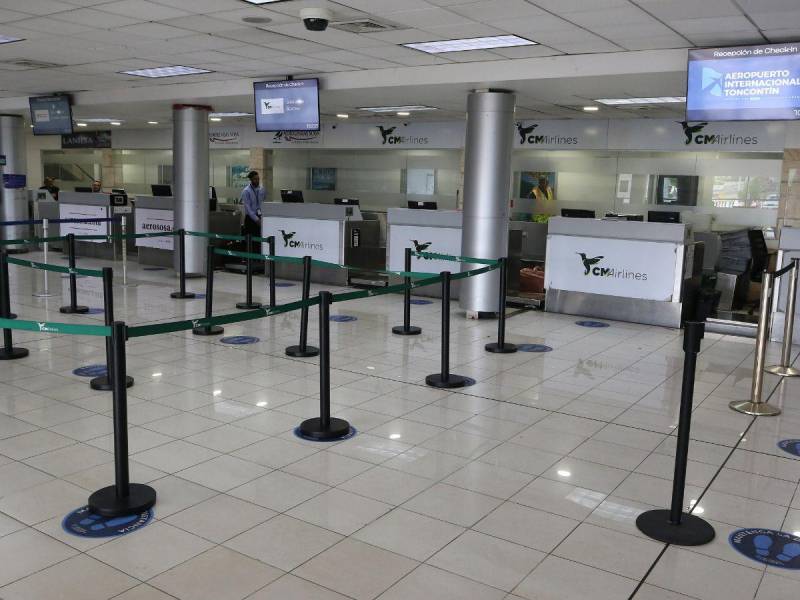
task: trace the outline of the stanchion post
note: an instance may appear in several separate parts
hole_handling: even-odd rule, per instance
[[[319,355],[319,348],[307,345],[308,321],[308,306],[304,305],[301,309],[300,338],[299,345],[287,347],[285,351],[286,355],[297,358],[302,357],[311,357]],[[310,290],[311,264],[312,260],[310,256],[304,256],[303,264],[302,300],[309,300],[310,294]]]
[[[66,236],[68,256],[68,265],[70,270],[69,277],[69,288],[70,304],[67,306],[63,306],[59,309],[61,313],[68,314],[85,314],[89,311],[88,306],[77,305],[77,280],[75,272],[76,262],[75,235],[71,233]]]
[[[114,320],[113,285],[113,269],[109,267],[103,267],[102,272],[104,303],[104,318],[106,326],[113,326]],[[112,391],[113,389],[110,372],[113,359],[113,350],[111,338],[107,336],[106,341],[106,363],[107,371],[106,375],[93,378],[90,382],[91,389],[102,391]],[[134,379],[130,376],[126,376],[126,387],[129,388],[134,385]]]
[[[192,292],[186,292],[185,250],[185,241],[186,233],[185,229],[181,229],[177,232],[178,244],[178,249],[179,255],[178,259],[179,267],[179,291],[171,293],[170,297],[176,299],[191,299],[197,296]]]
[[[705,325],[700,322],[686,322],[684,334],[684,361],[678,431],[671,506],[669,510],[663,509],[644,512],[636,519],[637,528],[648,537],[662,542],[686,546],[696,546],[710,543],[715,538],[715,531],[711,525],[699,517],[683,511],[688,456],[695,376],[697,359],[704,333]]]
[[[262,304],[258,302],[253,302],[253,287],[252,283],[253,275],[253,262],[249,256],[246,259],[246,297],[245,302],[236,303],[236,308],[241,309],[254,309],[261,308]],[[252,239],[252,235],[248,232],[245,236],[246,244],[246,251],[248,255],[253,254]]]
[[[269,289],[269,306],[271,309],[276,307],[275,263],[274,258],[268,261],[267,269],[268,267]],[[275,236],[271,236],[267,238],[268,248],[268,252],[270,256],[275,256]]]
[[[775,416],[781,414],[781,409],[762,401],[762,397],[764,373],[764,364],[769,336],[769,319],[770,307],[773,285],[773,274],[765,271],[762,277],[762,284],[754,363],[751,392],[751,398],[747,401],[734,401],[729,404],[730,408],[741,413],[757,416]]]
[[[409,274],[411,271],[412,249],[407,247],[404,252],[404,269],[407,274],[404,276],[404,284],[405,286],[403,303],[403,325],[393,327],[392,332],[397,335],[402,335],[407,336],[414,335],[418,335],[422,332],[421,328],[410,324],[411,304],[411,278]]]
[[[156,504],[156,491],[148,485],[130,483],[129,470],[126,382],[126,355],[125,348],[127,328],[124,322],[114,322],[112,326],[111,344],[112,352],[112,360],[109,374],[112,379],[115,477],[115,484],[94,492],[89,498],[88,505],[91,512],[109,518],[138,514],[150,509]]]
[[[440,273],[442,280],[442,287],[441,291],[442,299],[441,313],[442,311],[441,330],[441,367],[439,373],[431,374],[426,377],[426,384],[433,387],[450,389],[464,387],[467,383],[467,378],[460,375],[451,374],[449,366],[450,334],[450,295],[451,273],[447,271]]]
[[[42,236],[44,240],[42,247],[43,251],[43,262],[48,264],[49,242],[46,240],[49,236],[49,219],[42,219]],[[53,295],[49,293],[49,287],[48,272],[43,269],[43,286],[42,291],[33,294],[34,297],[50,297]]]
[[[509,354],[517,352],[517,346],[513,344],[505,342],[506,306],[507,275],[508,269],[508,260],[506,256],[499,259],[499,287],[498,310],[498,338],[496,343],[490,343],[485,345],[485,350],[491,353]]]
[[[784,315],[785,319],[784,326],[784,333],[780,364],[768,367],[765,370],[770,373],[783,377],[795,377],[800,376],[800,369],[791,366],[794,323],[796,304],[796,299],[798,280],[798,276],[800,269],[800,258],[791,258],[792,268],[790,272],[790,276]]]
[[[209,241],[207,249],[206,280],[205,319],[211,319],[213,310],[213,289],[214,269],[213,265],[214,261],[214,248]],[[216,325],[205,325],[196,327],[192,330],[194,335],[206,336],[221,335],[224,331],[224,327]]]
[[[347,436],[351,430],[350,424],[345,420],[331,417],[330,396],[330,307],[333,296],[330,292],[324,291],[319,294],[320,384],[320,416],[302,422],[298,429],[299,436],[321,441],[331,441]]]
[[[5,318],[9,318],[10,312],[10,304],[9,300],[10,296],[10,281],[6,249],[0,250],[0,317]],[[13,346],[12,329],[3,328],[3,346],[0,350],[0,360],[11,360],[23,358],[29,355],[28,349]]]

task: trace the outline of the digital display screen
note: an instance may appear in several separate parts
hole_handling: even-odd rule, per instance
[[[69,96],[49,96],[45,97],[29,97],[30,112],[34,135],[60,135],[73,133],[71,103]]]
[[[784,120],[800,120],[800,42],[767,45],[689,50],[686,114],[687,121]]]
[[[263,132],[286,131],[318,131],[320,127],[319,100],[319,84],[318,79],[306,79],[304,80],[289,80],[258,82],[254,83],[255,118],[257,131]]]

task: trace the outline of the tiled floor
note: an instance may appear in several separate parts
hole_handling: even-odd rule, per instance
[[[75,367],[104,362],[103,338],[14,332],[16,343],[32,351],[27,359],[0,363],[0,598],[35,600],[207,600],[426,600],[570,600],[783,599],[797,596],[800,576],[752,562],[729,548],[727,536],[741,526],[800,531],[800,461],[776,448],[779,439],[800,438],[800,382],[767,378],[766,394],[785,411],[781,417],[754,419],[729,411],[728,402],[749,394],[753,341],[707,334],[699,360],[686,501],[716,527],[717,540],[699,548],[666,547],[642,536],[633,525],[639,512],[669,503],[682,363],[681,339],[678,331],[621,323],[599,330],[577,327],[571,317],[522,311],[509,317],[509,340],[553,346],[549,354],[489,355],[482,348],[495,332],[495,322],[466,321],[453,308],[451,370],[477,379],[477,385],[454,393],[424,387],[424,377],[439,367],[439,304],[413,306],[413,321],[424,328],[423,336],[402,339],[389,333],[401,316],[400,298],[392,295],[334,305],[333,313],[357,316],[357,322],[331,323],[333,411],[359,429],[355,438],[329,445],[300,441],[291,430],[318,410],[318,360],[289,360],[282,349],[296,342],[299,326],[297,313],[226,327],[226,334],[258,335],[260,343],[237,347],[185,333],[133,339],[127,345],[129,373],[137,379],[128,394],[132,478],[157,489],[156,521],[135,534],[115,539],[81,539],[62,532],[60,519],[113,479],[111,394],[90,391],[87,380],[71,375]],[[115,288],[117,317],[133,325],[201,316],[204,301],[175,301],[167,296],[174,286],[170,271],[143,271],[133,264],[130,276],[137,286]],[[66,296],[66,280],[51,275],[52,299],[34,298],[44,274],[12,266],[12,305],[23,319],[91,323],[103,315],[71,317],[57,313]],[[217,274],[214,313],[234,312],[244,283],[240,275]],[[99,281],[79,279],[81,302],[101,307]],[[297,286],[278,289],[281,302],[298,297]],[[311,342],[317,339],[317,318],[312,310]],[[264,297],[264,281],[256,280],[256,296]],[[193,280],[189,287],[201,291],[204,280]],[[81,259],[82,266],[101,265],[100,261]]]

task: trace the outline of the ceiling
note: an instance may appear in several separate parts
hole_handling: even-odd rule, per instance
[[[237,0],[0,0],[0,34],[24,38],[23,42],[0,45],[0,110],[24,112],[28,96],[71,91],[76,97],[76,117],[114,117],[139,127],[147,120],[168,121],[173,101],[210,101],[218,111],[251,110],[250,82],[261,78],[318,75],[323,79],[322,113],[350,112],[356,119],[355,107],[379,104],[430,104],[442,110],[416,115],[414,119],[463,118],[466,92],[477,87],[506,87],[517,92],[519,118],[586,117],[579,107],[597,97],[684,95],[685,55],[670,49],[800,40],[800,2],[796,0],[413,0],[291,0],[258,6]],[[403,47],[403,43],[515,33],[539,43],[535,46],[431,55]],[[307,32],[299,18],[300,9],[321,6],[334,11],[334,22],[370,18],[394,28],[377,33],[355,34],[331,28],[324,32]],[[174,78],[148,79],[123,75],[119,71],[175,64],[210,69],[212,73]],[[614,118],[643,116],[670,117],[682,114],[682,104],[637,110],[604,108],[601,115]],[[663,59],[665,67],[648,73],[646,62],[626,71],[625,66],[636,56],[647,56],[654,64]],[[592,75],[593,64],[607,65],[617,63],[603,76]],[[242,20],[255,17],[270,21],[254,25]]]

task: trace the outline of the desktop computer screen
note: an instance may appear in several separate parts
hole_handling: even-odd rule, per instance
[[[170,185],[156,184],[151,184],[151,192],[153,196],[160,197],[168,197],[172,196],[172,190]]]
[[[437,210],[438,206],[436,202],[432,201],[407,201],[407,208],[412,209]]]
[[[304,201],[303,192],[300,190],[281,190],[280,193],[282,202],[287,203],[303,203]]]
[[[681,221],[680,212],[674,211],[648,211],[648,222],[669,223],[680,223]]]
[[[561,209],[561,216],[569,218],[583,218],[594,219],[596,215],[595,211],[591,210],[575,209]]]

